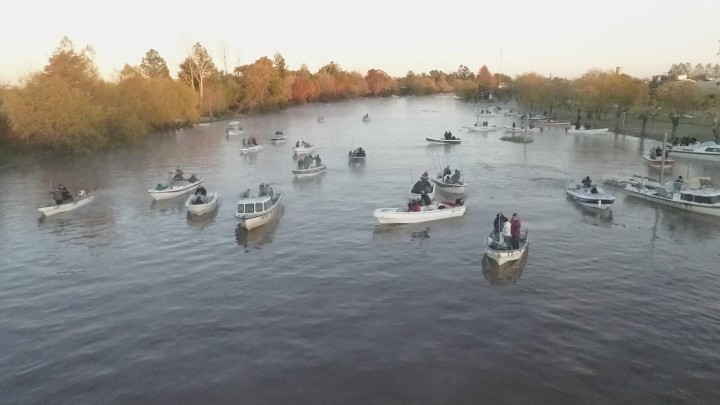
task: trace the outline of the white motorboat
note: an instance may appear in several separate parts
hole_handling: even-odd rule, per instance
[[[451,139],[447,139],[435,138],[426,137],[426,140],[432,144],[460,144],[461,142],[460,138]]]
[[[579,134],[600,134],[605,133],[609,131],[609,128],[594,128],[586,129],[582,127],[578,129],[574,128],[566,128],[566,133]]]
[[[712,141],[683,146],[673,146],[670,152],[673,156],[678,157],[694,159],[717,162],[720,162],[720,145]]]
[[[296,144],[296,145],[293,149],[293,150],[296,155],[300,155],[312,153],[315,149],[315,146],[309,143],[304,143],[302,144]]]
[[[467,187],[467,184],[462,177],[456,182],[454,182],[449,174],[443,175],[443,173],[439,173],[436,178],[433,178],[432,180],[440,191],[453,194],[460,194],[464,193]]]
[[[542,131],[543,130],[539,127],[529,127],[526,129],[527,128],[516,126],[517,127],[505,126],[502,128],[506,131],[516,133],[526,133],[524,132],[533,133],[538,133]]]
[[[270,137],[270,141],[273,142],[280,143],[278,142],[283,142],[287,139],[285,134],[281,131],[277,131],[271,139]]]
[[[493,131],[498,129],[498,127],[494,125],[492,126],[487,125],[489,126],[475,124],[474,126],[467,126],[465,127],[468,131],[473,132],[488,132]]]
[[[522,258],[529,245],[529,230],[523,230],[520,235],[518,249],[509,249],[504,241],[499,240],[494,231],[491,231],[490,233],[483,243],[483,244],[487,257],[495,262],[499,265]]]
[[[350,162],[359,163],[364,163],[366,158],[366,152],[363,148],[359,147],[357,149],[349,151],[348,156],[348,158]]]
[[[248,145],[240,148],[240,152],[244,154],[247,153],[252,153],[261,151],[264,147],[261,145]]]
[[[465,212],[465,207],[462,203],[462,199],[455,202],[447,202],[435,203],[425,206],[418,206],[419,211],[412,211],[409,207],[397,208],[379,208],[374,211],[373,216],[382,224],[404,224],[425,222],[463,216]]]
[[[314,176],[320,174],[326,170],[326,165],[323,164],[319,166],[314,165],[306,169],[295,169],[291,172],[298,178],[302,178]]]
[[[614,203],[616,197],[611,193],[606,191],[601,187],[595,185],[589,184],[587,186],[571,182],[566,189],[566,194],[575,201],[584,206],[590,208],[603,210],[608,209],[610,205]]]
[[[240,121],[232,121],[230,122],[229,122],[226,128],[226,134],[228,137],[233,136],[238,136],[244,134],[244,130],[240,123]]]
[[[270,185],[261,184],[257,193],[253,193],[252,189],[247,189],[240,197],[238,201],[236,211],[234,215],[240,222],[241,227],[249,231],[267,223],[275,217],[279,211],[278,208],[283,197],[283,193],[275,193]]]
[[[209,193],[205,196],[190,195],[187,200],[185,206],[189,214],[200,216],[214,211],[220,204],[220,197],[221,197],[219,193]]]
[[[720,216],[720,189],[703,186],[700,179],[691,180],[686,183],[677,181],[673,181],[664,183],[663,187],[658,187],[657,183],[653,182],[650,184],[644,179],[631,179],[622,190],[631,196],[667,206],[673,207],[692,212],[715,216]]]
[[[651,158],[646,156],[642,156],[645,162],[650,168],[657,170],[671,171],[673,167],[674,160],[669,158],[662,159],[662,157],[657,157]]]
[[[158,183],[155,188],[147,190],[148,192],[154,200],[162,200],[169,199],[184,195],[195,190],[204,180],[197,178],[194,174],[186,179],[182,176],[182,172],[174,172],[176,173],[171,172],[171,177],[167,184]]]
[[[42,213],[45,216],[50,216],[64,212],[71,211],[86,205],[90,203],[94,200],[94,194],[86,195],[84,190],[80,190],[77,196],[73,197],[73,200],[59,204],[51,206],[38,208],[38,211]]]

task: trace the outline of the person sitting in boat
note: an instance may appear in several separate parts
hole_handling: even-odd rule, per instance
[[[207,196],[207,192],[205,188],[204,187],[200,185],[196,190],[195,193],[196,196],[201,196],[205,197]]]
[[[321,159],[318,153],[314,158],[316,167],[320,167],[321,165]]]
[[[655,156],[659,157],[662,156],[662,149],[658,146],[657,148],[656,146],[655,152]]]
[[[588,175],[582,181],[583,188],[590,188],[592,184],[592,182]]]
[[[458,169],[455,169],[455,171],[453,175],[450,180],[452,184],[459,184],[460,182],[461,173],[460,172]]]
[[[246,147],[246,141],[244,137],[242,140],[242,146],[245,147]]]
[[[408,212],[420,212],[421,210],[420,204],[419,204],[417,200],[413,199],[409,201],[408,206]]]
[[[299,170],[303,170],[304,168],[304,159],[299,159],[297,163],[298,169]]]
[[[444,139],[447,140],[451,139],[450,138],[449,132],[447,131],[445,131],[444,135]]]
[[[257,142],[255,137],[251,137],[252,141],[252,145],[255,146],[257,146]]]
[[[295,148],[296,146],[296,148],[299,147],[300,147],[300,141],[297,141],[296,144]]]
[[[176,170],[173,176],[173,180],[183,180],[183,172],[180,168],[176,168]]]
[[[591,194],[597,194],[598,192],[597,188],[595,188],[597,187],[593,185],[591,188]]]
[[[310,154],[305,157],[305,164],[306,168],[310,168],[312,164],[314,159],[313,158],[311,154]]]
[[[205,204],[206,201],[204,196],[196,194],[196,197],[193,199],[192,204],[196,205]]]
[[[683,180],[683,178],[684,177],[680,176],[674,181],[677,183],[683,184],[681,183],[685,182]]]
[[[63,201],[67,202],[68,201],[73,201],[73,197],[69,190],[64,186],[63,185],[59,185],[59,188],[61,191],[63,199]]]
[[[453,174],[452,173],[451,168],[450,170],[449,164],[443,171],[443,177],[449,175]]]
[[[431,205],[432,202],[430,198],[426,192],[424,190],[421,194],[421,198],[420,199],[422,203],[422,205],[427,206]]]

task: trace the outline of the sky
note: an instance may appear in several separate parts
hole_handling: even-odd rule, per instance
[[[365,73],[370,69],[381,69],[394,77],[403,76],[409,71],[420,73],[436,69],[448,73],[457,71],[461,64],[476,73],[483,64],[493,72],[512,76],[533,71],[546,76],[574,78],[593,68],[606,70],[620,67],[629,75],[644,78],[667,71],[673,63],[720,63],[720,0],[654,1],[643,0],[451,1],[368,0],[351,2],[319,0],[190,1],[130,0],[115,2],[76,0],[52,0],[22,1],[9,0],[2,5],[3,18],[0,27],[0,83],[14,83],[31,73],[42,69],[64,35],[79,49],[89,44],[95,51],[95,61],[103,79],[113,80],[125,64],[139,65],[144,54],[154,48],[165,58],[173,75],[193,44],[199,42],[206,47],[220,70],[224,68],[222,53],[226,55],[228,70],[280,52],[291,70],[299,69],[303,63],[313,72],[332,61],[345,70]]]

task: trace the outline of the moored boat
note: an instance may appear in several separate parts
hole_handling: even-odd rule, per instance
[[[627,195],[667,206],[673,207],[692,212],[715,216],[720,216],[720,189],[703,186],[700,179],[694,179],[685,183],[680,176],[678,180],[664,183],[662,187],[658,187],[658,183],[653,182],[650,184],[644,179],[631,179],[622,189]]]
[[[234,216],[240,221],[240,226],[248,231],[254,229],[267,223],[279,212],[278,208],[283,197],[283,193],[274,193],[273,189],[268,185],[261,183],[257,193],[254,193],[252,189],[248,189],[240,196]]]
[[[672,156],[707,161],[720,162],[720,145],[712,141],[711,141],[701,143],[681,146],[673,146],[671,152]]]
[[[71,199],[55,205],[46,207],[41,207],[37,210],[45,216],[50,216],[61,213],[71,211],[86,205],[92,202],[95,196],[94,194],[87,195],[84,190],[80,190],[77,195]]]
[[[229,122],[226,128],[226,134],[228,137],[233,136],[238,136],[244,134],[244,130],[240,123],[240,121],[232,121],[230,122]]]
[[[481,125],[476,124],[473,126],[469,126],[465,127],[468,131],[473,132],[488,132],[493,131],[498,129],[498,127],[494,125],[490,126],[491,125]]]
[[[434,203],[425,206],[411,205],[417,208],[411,208],[411,206],[399,208],[379,208],[374,211],[373,216],[382,224],[405,224],[425,222],[451,218],[463,216],[465,212],[465,207],[461,198],[453,202],[446,201],[439,203]]]
[[[483,243],[483,246],[487,257],[499,265],[522,258],[529,245],[529,232],[527,229],[520,232],[519,247],[516,249],[509,248],[505,242],[500,240],[495,231],[491,231],[490,233]]]

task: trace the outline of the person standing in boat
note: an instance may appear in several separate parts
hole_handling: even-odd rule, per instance
[[[514,213],[509,221],[511,230],[511,240],[513,249],[519,249],[520,237],[521,226],[521,222],[518,214]]]
[[[206,197],[207,195],[206,189],[203,186],[199,185],[195,192],[196,197],[197,196],[201,196]]]
[[[592,184],[592,182],[588,175],[582,181],[583,188],[590,188]]]
[[[498,213],[495,218],[494,223],[494,228],[495,236],[497,240],[500,240],[499,236],[504,224],[508,219],[502,213]]]
[[[505,221],[503,225],[502,232],[503,237],[506,248],[506,250],[512,250],[512,242],[511,225],[509,221]]]
[[[60,205],[64,202],[64,198],[62,189],[62,185],[61,184],[56,188],[58,189],[50,191],[51,195],[53,199],[56,203],[56,205]]]
[[[316,167],[320,167],[321,165],[321,159],[318,153],[314,158]]]

